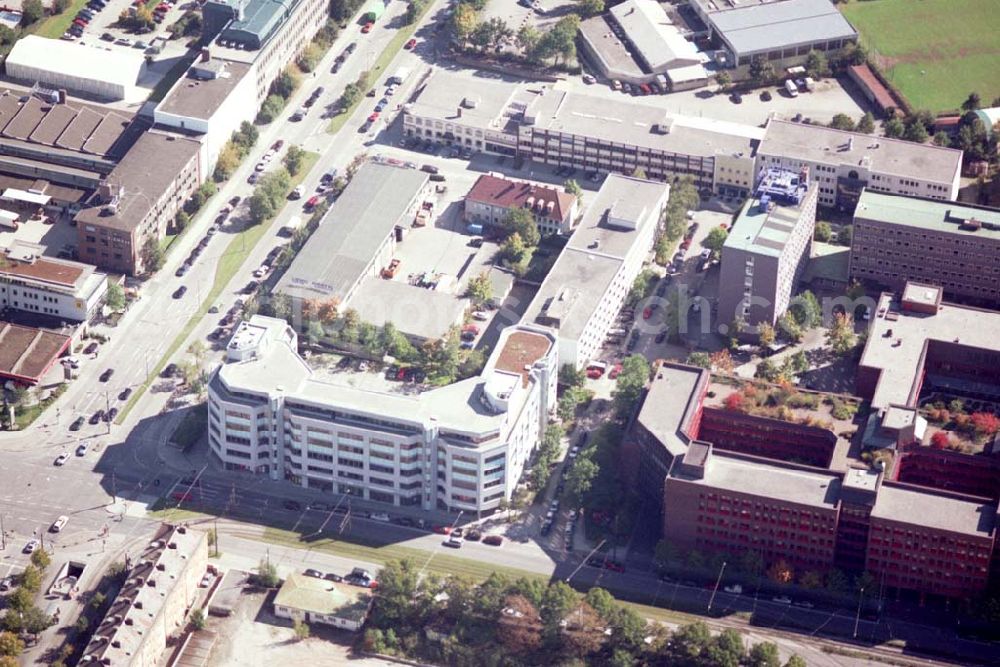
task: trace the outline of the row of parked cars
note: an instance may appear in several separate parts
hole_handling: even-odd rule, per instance
[[[325,573],[319,570],[312,568],[308,568],[303,571],[303,575],[337,583],[341,582],[364,588],[375,589],[378,587],[378,582],[368,570],[361,568],[353,568],[349,574],[341,576],[335,573]]]

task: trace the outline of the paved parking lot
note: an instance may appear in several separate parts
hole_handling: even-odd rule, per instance
[[[513,0],[490,0],[482,12],[481,20],[485,22],[493,18],[501,18],[516,34],[522,27],[530,25],[542,32],[546,31],[562,18],[574,10],[575,3],[570,0],[540,0],[539,7],[542,11],[537,11],[531,7],[526,7]]]
[[[6,227],[0,227],[0,247],[8,248],[16,241],[21,241],[41,244],[47,247],[46,255],[54,256],[64,250],[68,251],[76,246],[76,229],[70,225],[66,218],[55,219],[21,221],[17,230],[12,230]]]
[[[829,78],[818,82],[815,92],[803,93],[794,99],[777,87],[767,87],[772,99],[766,102],[760,99],[759,92],[741,95],[741,104],[734,104],[726,94],[716,94],[713,88],[634,98],[636,103],[661,107],[670,112],[754,125],[763,125],[771,114],[790,119],[799,113],[805,118],[824,123],[828,122],[835,114],[844,113],[858,120],[868,108],[854,86],[850,81]],[[562,85],[581,93],[621,99],[626,93],[613,91],[605,83],[585,84],[580,77],[570,77]]]

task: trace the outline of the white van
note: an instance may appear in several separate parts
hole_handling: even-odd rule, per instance
[[[792,79],[785,80],[785,88],[789,95],[794,98],[799,95],[798,88],[795,83]]]
[[[59,533],[65,526],[68,522],[68,516],[63,515],[58,517],[56,521],[50,526],[50,532]]]

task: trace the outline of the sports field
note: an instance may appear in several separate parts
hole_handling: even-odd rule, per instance
[[[1000,4],[997,0],[852,0],[848,5],[841,5],[843,13],[862,36],[862,41],[872,52],[873,60],[907,99],[914,108],[935,111],[958,109],[971,91],[980,93],[984,107],[1000,95]]]

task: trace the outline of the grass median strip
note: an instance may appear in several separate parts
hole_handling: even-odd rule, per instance
[[[234,235],[226,249],[219,258],[212,287],[204,297],[196,310],[153,369],[148,377],[135,391],[117,418],[115,423],[121,425],[131,410],[167,364],[169,360],[181,347],[206,314],[211,304],[215,302],[257,244],[270,228],[273,220],[246,228]],[[318,160],[319,154],[305,151],[301,167],[296,175],[290,178],[289,192],[302,182]]]
[[[84,6],[88,0],[73,0],[72,4],[62,13],[48,17],[34,28],[29,28],[28,31],[45,38],[58,39],[67,31],[78,13]]]
[[[327,133],[334,134],[340,131],[357,108],[366,98],[362,95],[377,82],[379,76],[388,66],[412,35],[430,6],[429,2],[424,7],[415,21],[411,24],[400,28],[383,51],[371,69],[367,72],[361,98],[341,113],[332,119],[327,129]]]

